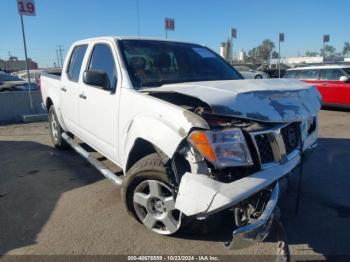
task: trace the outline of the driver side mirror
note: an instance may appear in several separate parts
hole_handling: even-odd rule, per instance
[[[345,76],[341,76],[339,80],[345,83],[349,82],[350,81],[349,77]]]
[[[107,73],[101,70],[86,70],[83,75],[83,82],[86,84],[90,85],[95,86],[104,90],[110,90],[110,82]]]

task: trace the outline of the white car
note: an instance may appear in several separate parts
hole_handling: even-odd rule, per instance
[[[235,69],[246,79],[267,79],[269,75],[264,72],[260,71],[255,71],[246,66],[234,66]]]
[[[43,71],[44,73],[44,70],[40,69],[32,69],[28,71],[30,72],[29,73],[30,79],[32,83],[36,83],[39,87],[40,85],[40,78]],[[18,71],[11,74],[14,75],[25,80],[29,79],[28,78],[27,71],[25,70],[20,70],[22,71]]]
[[[70,145],[91,163],[104,175],[121,186],[121,197],[128,213],[154,232],[167,235],[174,234],[188,222],[210,218],[213,214],[220,215],[224,209],[234,212],[237,229],[232,233],[235,239],[250,237],[256,240],[264,239],[270,229],[279,192],[279,181],[296,168],[302,158],[301,153],[316,146],[318,129],[317,116],[321,106],[319,94],[316,89],[297,80],[267,80],[263,82],[242,79],[235,69],[214,52],[204,46],[196,44],[143,38],[111,37],[101,37],[76,42],[72,45],[65,60],[61,75],[43,74],[41,91],[44,104],[49,113],[49,126],[53,144],[59,149]],[[72,139],[74,135],[123,169],[123,174],[118,176],[107,169]]]

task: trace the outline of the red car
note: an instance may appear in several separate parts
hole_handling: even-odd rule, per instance
[[[323,101],[322,101],[324,105],[341,106],[350,107],[350,66],[344,65],[329,65],[327,66],[317,66],[296,68],[287,70],[286,75],[285,73],[284,78],[290,78],[299,79],[311,84],[317,87],[322,96]]]

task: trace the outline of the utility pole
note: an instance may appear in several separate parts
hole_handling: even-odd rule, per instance
[[[58,45],[59,54],[61,67],[63,67],[63,63],[62,52],[64,49],[63,50],[62,45]]]
[[[56,52],[57,66],[60,67],[60,61],[58,51],[57,49],[55,50]],[[56,64],[56,63],[55,62],[55,64]]]

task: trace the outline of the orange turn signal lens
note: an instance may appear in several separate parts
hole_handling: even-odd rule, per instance
[[[188,138],[189,142],[208,160],[213,162],[217,160],[216,154],[215,153],[212,147],[209,142],[209,140],[205,132],[197,131],[193,131]]]

